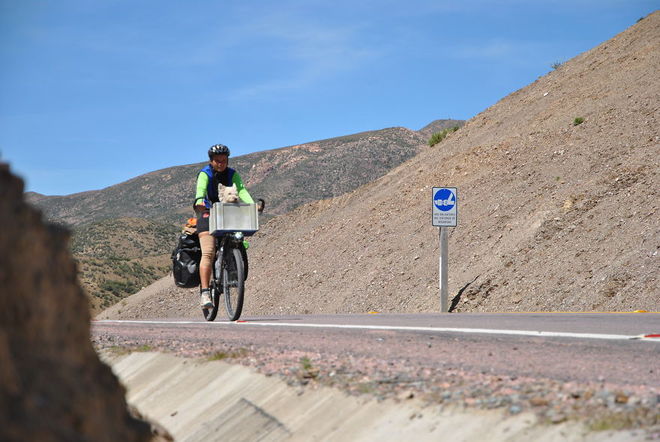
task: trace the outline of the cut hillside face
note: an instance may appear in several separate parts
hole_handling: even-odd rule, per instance
[[[309,205],[273,220],[258,235],[251,250],[251,277],[245,314],[345,312],[425,312],[438,310],[438,230],[431,225],[432,186],[456,186],[459,193],[459,226],[450,232],[450,294],[465,288],[457,311],[614,310],[660,310],[658,249],[660,226],[658,212],[660,141],[658,130],[660,98],[660,13],[656,12],[611,40],[579,56],[530,85],[510,95],[466,123],[464,127],[382,178],[349,195]],[[580,116],[582,124],[573,123]]]
[[[76,280],[76,268],[67,247],[68,233],[59,227],[42,223],[40,214],[23,201],[23,182],[10,174],[7,164],[0,164],[0,248],[3,252],[0,258],[0,440],[48,441],[63,440],[134,441],[149,440],[151,436],[148,424],[131,418],[127,411],[123,390],[110,368],[100,362],[90,342],[90,315],[87,301]]]

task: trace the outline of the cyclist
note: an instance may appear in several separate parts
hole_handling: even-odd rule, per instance
[[[239,199],[245,203],[255,203],[245,187],[238,172],[228,166],[228,159],[230,155],[230,151],[228,147],[222,144],[217,144],[210,147],[208,151],[209,164],[200,171],[197,178],[196,191],[194,206],[197,214],[197,230],[202,251],[202,256],[200,264],[201,308],[212,308],[212,302],[209,286],[215,252],[215,239],[209,232],[209,217],[212,204],[219,201],[221,197],[218,193],[218,183],[229,187],[235,184]]]

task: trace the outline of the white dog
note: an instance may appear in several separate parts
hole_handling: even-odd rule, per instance
[[[237,193],[237,189],[235,184],[230,187],[225,186],[221,184],[219,186],[219,194],[223,203],[238,203],[239,199]]]

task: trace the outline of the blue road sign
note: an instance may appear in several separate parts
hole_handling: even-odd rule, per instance
[[[453,209],[456,203],[456,197],[454,193],[451,189],[445,188],[440,188],[434,195],[433,203],[439,210],[445,212],[449,211]]]
[[[432,214],[433,226],[444,227],[455,227],[457,224],[457,188],[441,188],[433,187],[433,209]]]

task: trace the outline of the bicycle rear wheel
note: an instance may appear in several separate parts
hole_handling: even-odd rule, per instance
[[[228,318],[232,321],[236,321],[239,318],[242,311],[244,295],[244,285],[245,279],[243,258],[240,251],[235,248],[231,248],[226,254],[222,269],[223,273],[223,289],[225,300],[225,305]]]

